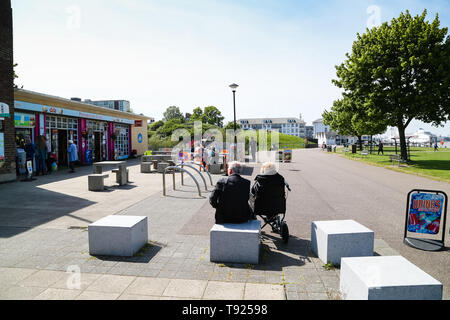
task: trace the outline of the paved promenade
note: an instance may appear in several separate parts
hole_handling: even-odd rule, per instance
[[[87,187],[87,176],[91,171],[90,167],[79,168],[76,174],[61,172],[54,175],[40,177],[34,182],[18,182],[0,185],[0,299],[206,299],[210,300],[277,299],[339,299],[339,270],[325,270],[321,261],[310,252],[310,229],[312,220],[354,219],[375,231],[375,253],[381,255],[402,255],[444,283],[444,297],[449,300],[450,272],[449,252],[428,253],[412,249],[402,244],[406,198],[406,193],[415,187],[436,188],[450,193],[450,185],[370,166],[316,150],[300,150],[294,152],[294,163],[281,164],[281,172],[289,182],[293,191],[289,196],[287,219],[291,234],[289,244],[283,244],[279,236],[264,229],[261,261],[260,265],[218,264],[209,262],[209,231],[214,223],[214,211],[206,200],[209,193],[202,190],[203,197],[199,197],[192,181],[185,179],[188,185],[181,188],[178,177],[177,191],[171,190],[171,179],[168,179],[168,197],[162,197],[162,177],[158,174],[141,174],[138,160],[129,161],[131,185],[116,188],[112,174],[105,182],[110,188],[105,192],[88,192]],[[110,214],[148,216],[150,244],[132,258],[96,257],[89,256],[87,225]],[[67,270],[79,270],[81,274],[81,287],[71,287],[75,275]],[[255,167],[249,180],[259,172],[259,167]],[[213,176],[214,182],[222,176]]]

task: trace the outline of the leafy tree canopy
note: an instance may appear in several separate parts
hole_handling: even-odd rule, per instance
[[[184,117],[179,108],[175,106],[171,106],[167,108],[163,115],[164,116],[164,120],[166,121],[174,119],[177,119],[184,120]]]
[[[450,47],[450,41],[447,35],[448,28],[441,28],[438,15],[431,23],[425,20],[427,12],[425,9],[422,14],[414,17],[407,11],[391,21],[383,24],[377,28],[368,29],[363,35],[357,34],[357,39],[353,44],[351,55],[347,54],[347,61],[336,67],[338,79],[332,82],[344,91],[344,95],[355,101],[360,101],[366,115],[372,116],[382,114],[387,125],[397,127],[399,131],[403,159],[406,155],[405,129],[413,119],[436,125],[440,125],[449,119],[450,109]]]

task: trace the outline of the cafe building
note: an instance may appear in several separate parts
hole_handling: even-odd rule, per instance
[[[87,164],[109,160],[124,160],[133,155],[140,155],[144,154],[148,146],[147,123],[151,118],[141,115],[97,106],[79,101],[57,97],[21,89],[16,89],[14,93],[14,103],[15,111],[14,118],[16,146],[19,150],[29,138],[35,144],[38,136],[45,136],[47,140],[47,149],[56,159],[59,166],[68,166],[68,141],[71,140],[76,144],[81,164]]]

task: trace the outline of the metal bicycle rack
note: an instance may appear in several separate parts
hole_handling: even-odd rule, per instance
[[[167,174],[170,170],[173,176],[173,190],[176,190],[175,185],[175,173],[180,172],[182,177],[183,177],[183,173],[187,173],[193,180],[195,183],[197,187],[199,196],[202,197],[200,186],[196,178],[187,170],[178,166],[170,166],[165,169],[163,173],[163,196],[166,196],[166,172]],[[205,187],[206,185],[206,180],[205,182]]]
[[[208,175],[210,180],[211,186],[214,186],[211,175],[210,174],[203,165],[197,162],[189,161],[184,163],[185,165],[187,164],[191,164],[196,165],[203,169],[207,174]],[[182,164],[181,164],[179,165],[184,165]]]
[[[193,166],[189,164],[183,163],[185,164],[180,164],[176,166],[184,169],[184,167],[187,167],[192,169],[197,172],[203,181],[204,182],[205,190],[206,191],[208,191],[207,184],[206,180],[199,170],[197,169]],[[181,175],[181,184],[184,185],[184,181],[183,172]],[[184,172],[186,171],[181,171]]]

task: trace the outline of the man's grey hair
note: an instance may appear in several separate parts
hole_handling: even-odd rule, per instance
[[[242,167],[240,163],[236,161],[231,162],[228,166],[229,170],[230,170],[234,173],[237,174],[241,174],[242,170]]]

